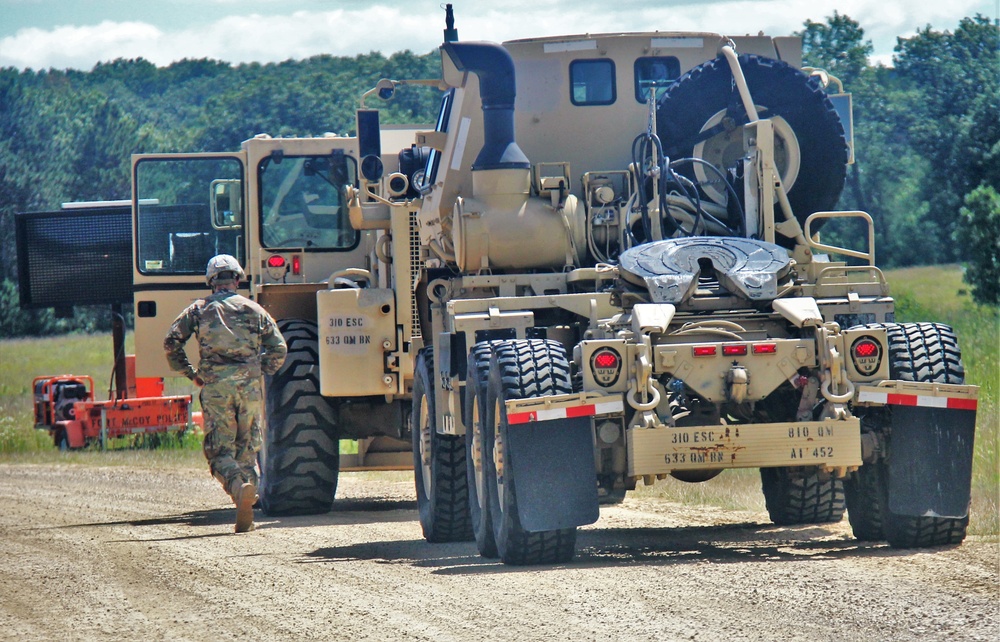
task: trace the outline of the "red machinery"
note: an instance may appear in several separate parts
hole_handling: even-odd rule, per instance
[[[90,376],[65,375],[36,377],[33,382],[35,428],[49,431],[56,446],[63,450],[82,448],[94,442],[106,446],[108,439],[136,434],[166,432],[176,430],[183,431],[201,423],[201,413],[191,411],[192,396],[163,396],[163,379],[134,378],[134,367],[128,367],[128,384],[126,397],[105,401],[95,401],[93,392],[94,384]],[[128,366],[133,366],[133,356],[125,358]]]

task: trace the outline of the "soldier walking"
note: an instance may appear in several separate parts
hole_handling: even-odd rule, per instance
[[[287,350],[284,339],[270,315],[258,304],[236,293],[237,285],[246,275],[234,256],[223,254],[208,260],[206,280],[213,294],[191,304],[174,321],[164,341],[167,360],[173,370],[181,372],[201,388],[200,397],[205,426],[204,451],[212,474],[232,498],[237,510],[235,531],[239,533],[253,530],[253,507],[257,499],[258,474],[256,468],[256,458],[262,443],[261,420],[261,374],[275,374],[284,362]],[[200,358],[197,368],[189,362],[183,346],[192,335],[197,336]]]

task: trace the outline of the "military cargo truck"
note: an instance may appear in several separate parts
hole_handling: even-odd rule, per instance
[[[475,539],[480,554],[512,564],[565,562],[574,556],[577,527],[596,522],[601,504],[619,502],[630,489],[670,477],[696,484],[732,468],[759,468],[767,509],[776,525],[840,521],[846,509],[856,536],[906,548],[962,542],[967,527],[977,389],[964,383],[958,340],[946,325],[896,323],[889,288],[875,261],[871,216],[835,210],[853,152],[849,97],[826,72],[802,68],[799,39],[658,31],[524,39],[500,44],[458,41],[449,7],[440,79],[382,79],[361,99],[356,136],[307,139],[253,138],[232,154],[140,155],[133,159],[137,346],[140,375],[168,375],[159,344],[173,315],[205,289],[200,275],[208,258],[219,251],[239,257],[249,277],[242,288],[278,318],[291,350],[283,370],[266,380],[267,438],[261,455],[263,508],[272,514],[329,510],[340,465],[338,440],[362,439],[351,464],[379,465],[378,439],[409,440],[423,536],[430,542]],[[368,101],[388,100],[414,83],[437,87],[443,94],[435,126],[397,130],[382,126]],[[855,248],[824,245],[819,230],[830,219],[853,219],[869,230]],[[400,455],[388,453],[380,465],[398,465]]]

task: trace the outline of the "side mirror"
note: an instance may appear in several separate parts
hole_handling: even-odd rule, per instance
[[[361,162],[360,172],[363,178],[370,182],[376,182],[381,180],[384,170],[384,166],[382,160],[373,153],[364,157]]]
[[[211,222],[214,229],[221,230],[241,229],[243,222],[242,193],[242,181],[235,179],[218,179],[211,182],[210,189]]]

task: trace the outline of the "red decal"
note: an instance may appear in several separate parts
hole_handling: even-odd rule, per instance
[[[520,424],[529,422],[534,421],[534,412],[523,412],[521,413],[514,413],[508,415],[508,424]]]
[[[977,399],[949,398],[946,406],[950,409],[975,410],[977,409]]]
[[[916,395],[912,395],[889,393],[887,400],[887,404],[893,405],[912,406],[917,406],[918,399]]]
[[[585,405],[574,407],[570,407],[566,409],[566,414],[567,418],[587,417],[596,414],[596,409],[595,405],[591,404],[589,405]]]

